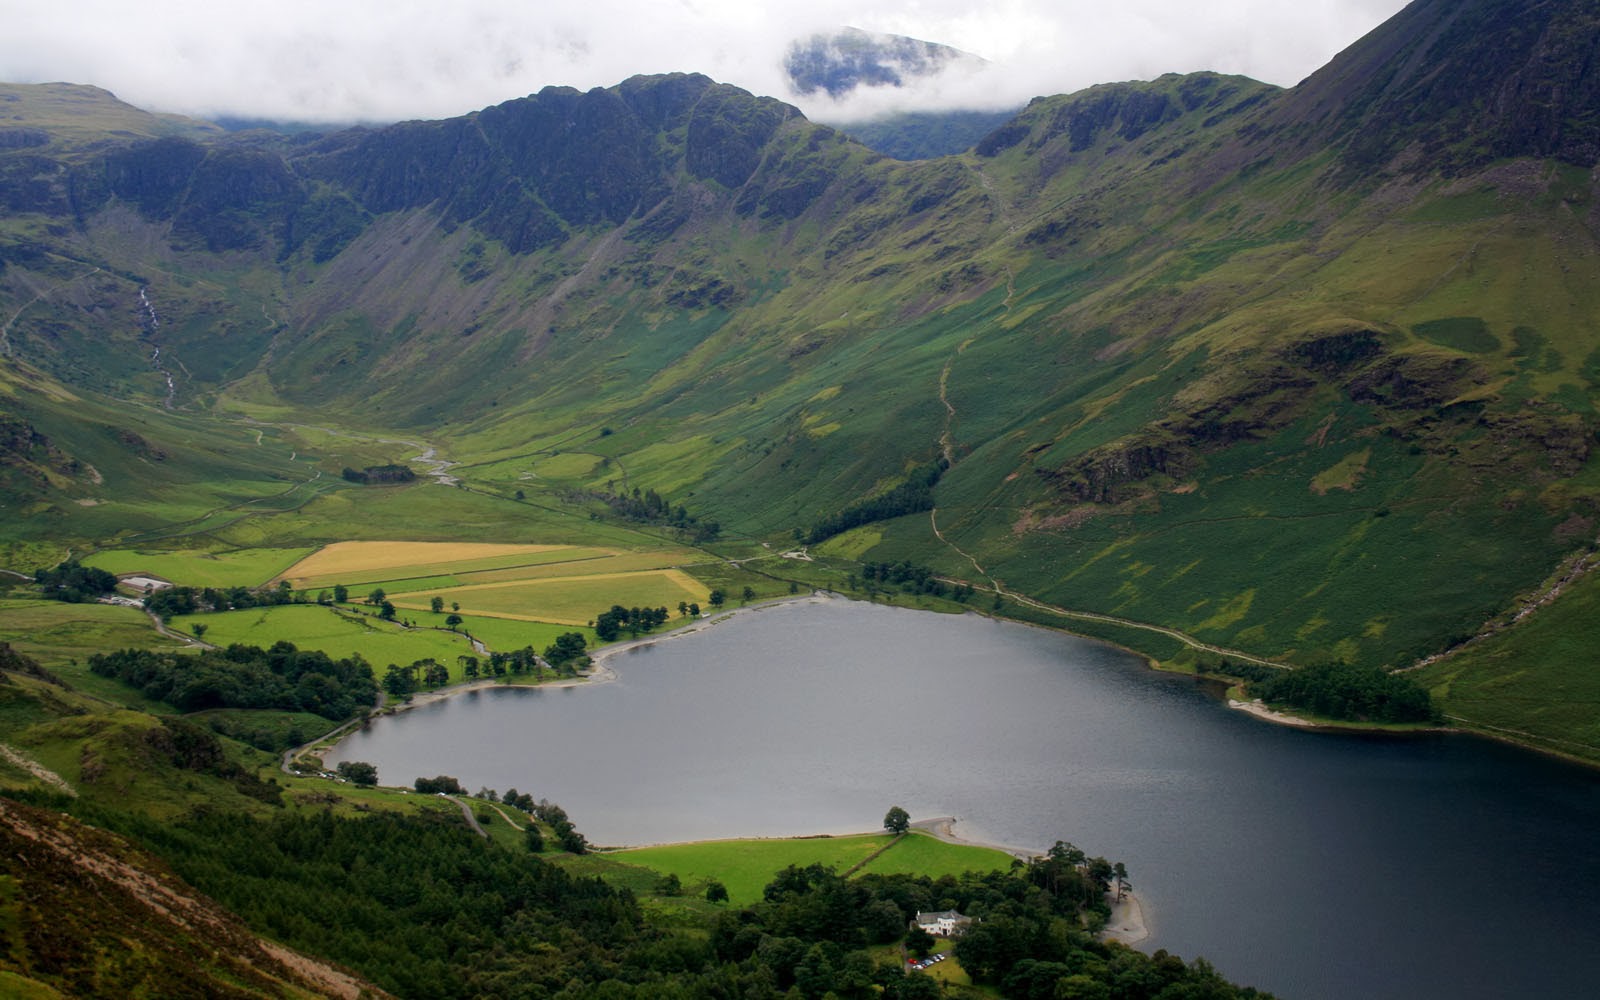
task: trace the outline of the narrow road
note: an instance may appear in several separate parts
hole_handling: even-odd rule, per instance
[[[520,831],[525,827],[521,825],[504,811],[499,804],[492,803],[488,803],[489,807],[501,815],[508,825],[514,829]]]
[[[441,793],[441,797],[446,798],[460,806],[464,817],[474,832],[486,840],[490,837],[479,823],[470,806],[455,796]]]
[[[1266,667],[1285,670],[1292,669],[1284,664],[1262,658],[1237,650],[1205,643],[1177,630],[1166,627],[1093,612],[1072,610],[1047,604],[1017,593],[1002,590],[997,585],[996,592],[1005,598],[1030,607],[1063,617],[1102,622],[1164,635],[1183,643],[1193,649],[1209,652],[1234,660],[1239,660]]]
[[[1165,635],[1194,649],[1213,653],[1227,658],[1278,669],[1291,669],[1285,665],[1237,650],[1205,643],[1175,629],[1094,612],[1080,611],[1054,606],[1004,588],[1001,582],[990,576],[974,557],[946,538],[939,529],[937,522],[937,507],[929,513],[933,532],[940,541],[968,560],[979,574],[990,583],[989,589],[998,596],[1032,608],[1067,618],[1102,622]]]

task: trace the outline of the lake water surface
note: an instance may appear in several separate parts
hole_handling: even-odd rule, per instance
[[[1600,965],[1600,776],[1588,770],[1489,742],[1460,736],[1371,737],[1308,732],[1272,726],[1228,709],[1189,678],[1154,673],[1125,651],[1026,626],[835,600],[771,606],[610,658],[618,680],[576,688],[477,691],[381,720],[347,740],[330,759],[373,761],[386,784],[408,784],[415,776],[454,775],[468,787],[514,788],[560,803],[593,844],[638,844],[718,837],[838,833],[877,829],[888,806],[900,804],[915,818],[954,815],[961,836],[1042,851],[1059,838],[1128,866],[1153,934],[1141,947],[1209,958],[1227,977],[1292,998],[1593,996]]]

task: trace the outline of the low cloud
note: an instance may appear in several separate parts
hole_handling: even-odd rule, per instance
[[[100,85],[139,107],[211,117],[230,115],[301,121],[374,122],[454,116],[549,86],[605,87],[638,73],[692,71],[792,102],[817,120],[846,121],[892,110],[1011,107],[1038,95],[1068,92],[1097,83],[1208,69],[1292,85],[1403,5],[1402,0],[1227,0],[1207,6],[1169,1],[999,0],[976,13],[966,0],[817,0],[800,8],[767,0],[592,0],[570,5],[491,0],[457,0],[449,5],[411,0],[286,0],[254,5],[174,0],[129,5],[125,0],[60,0],[11,11],[0,44],[0,78],[15,82],[67,81]],[[916,87],[876,89],[838,103],[821,94],[802,99],[790,93],[781,63],[790,41],[845,25],[915,37],[964,49],[991,61],[981,74],[961,70]]]

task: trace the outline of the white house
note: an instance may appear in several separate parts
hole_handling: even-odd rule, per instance
[[[971,918],[952,910],[948,911],[918,912],[915,919],[916,924],[929,934],[948,937],[961,935],[971,923]]]

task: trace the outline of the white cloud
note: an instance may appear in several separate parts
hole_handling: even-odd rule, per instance
[[[597,0],[557,4],[542,0],[286,0],[247,4],[233,0],[59,0],[53,3],[13,4],[0,37],[0,78],[16,82],[60,80],[97,84],[142,107],[201,115],[230,114],[302,120],[378,121],[455,115],[553,85],[608,86],[637,73],[692,71],[795,102],[815,118],[842,119],[890,106],[1011,106],[1039,94],[1066,92],[1096,83],[1211,68],[1290,86],[1403,5],[1401,0],[1226,0],[1208,5],[1172,0],[999,0],[976,9],[966,0],[818,0],[802,5],[765,0]],[[994,61],[980,78],[952,78],[919,91],[869,94],[844,107],[795,98],[786,91],[781,58],[791,39],[848,25],[954,45]]]

